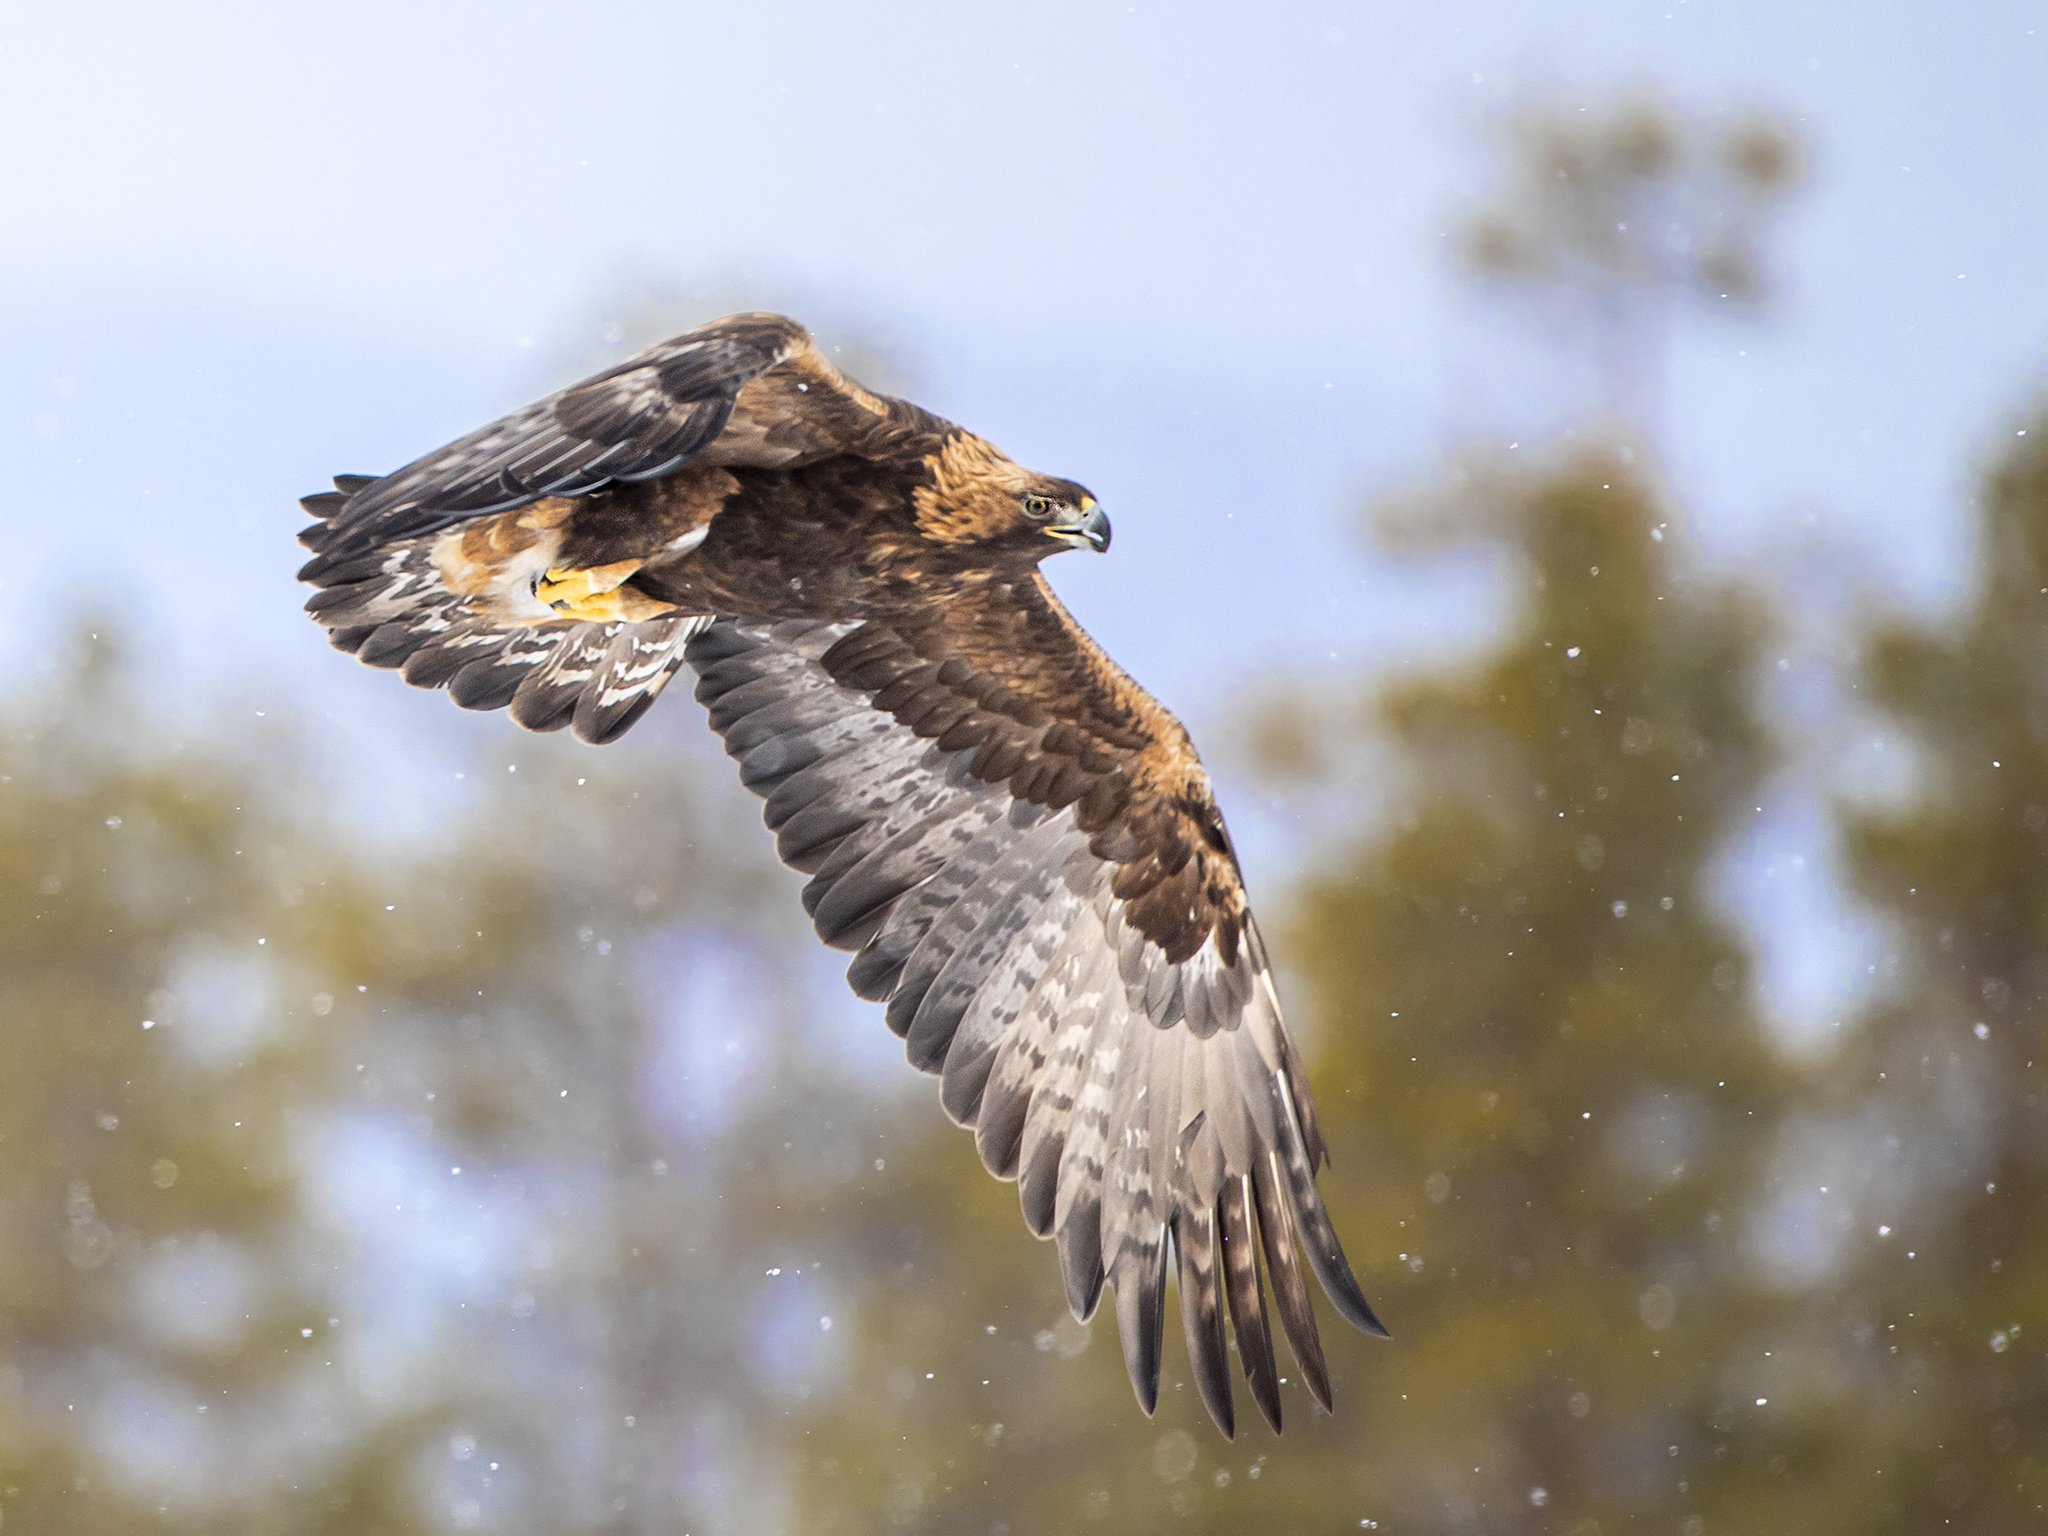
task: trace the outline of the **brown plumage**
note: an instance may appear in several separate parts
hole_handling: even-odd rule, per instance
[[[1261,1413],[1277,1430],[1281,1413],[1265,1288],[1315,1399],[1331,1402],[1303,1261],[1347,1321],[1382,1332],[1351,1274],[1314,1185],[1327,1156],[1227,833],[1187,733],[1082,632],[1043,580],[1038,564],[1061,547],[1108,547],[1108,523],[1082,486],[1025,471],[984,441],[907,403],[874,395],[839,374],[791,320],[747,314],[692,331],[376,480],[350,477],[308,501],[310,609],[341,647],[473,708],[508,707],[519,724],[606,741],[626,730],[685,661],[745,784],[761,796],[783,860],[810,877],[803,900],[822,939],[855,954],[848,981],[885,1014],[997,1177],[1017,1179],[1027,1224],[1056,1242],[1070,1306],[1085,1319],[1109,1284],[1130,1376],[1146,1413],[1156,1404],[1166,1275],[1176,1268],[1185,1336],[1201,1398],[1226,1435],[1234,1431],[1225,1319]]]

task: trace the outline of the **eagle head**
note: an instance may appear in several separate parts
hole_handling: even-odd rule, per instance
[[[985,555],[1032,565],[1060,549],[1084,547],[1104,553],[1111,543],[1111,525],[1092,494],[1077,482],[1027,471],[979,440],[960,433],[926,462],[928,482],[918,488],[914,498],[917,525],[923,537],[941,544],[973,546]]]
[[[1026,549],[1035,550],[1037,559],[1063,548],[1088,548],[1098,553],[1107,552],[1111,541],[1111,525],[1093,495],[1075,482],[1047,477],[1035,477],[1035,486],[1016,497]]]

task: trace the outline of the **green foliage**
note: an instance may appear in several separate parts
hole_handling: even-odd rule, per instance
[[[323,1042],[303,1030],[264,1027],[310,1017],[302,995],[253,1016],[269,987],[307,957],[269,948],[278,918],[311,917],[330,897],[294,884],[275,867],[277,825],[239,804],[244,786],[219,763],[152,763],[121,750],[117,721],[126,707],[110,657],[94,647],[39,701],[15,701],[0,741],[0,1017],[5,1019],[7,1071],[0,1078],[0,1480],[5,1518],[29,1530],[115,1529],[138,1514],[121,1463],[89,1454],[118,1413],[149,1414],[151,1398],[173,1397],[186,1416],[214,1411],[259,1380],[303,1372],[321,1348],[299,1337],[298,1322],[326,1316],[328,1298],[317,1276],[272,1273],[251,1289],[228,1346],[218,1294],[191,1308],[139,1318],[141,1296],[178,1292],[181,1268],[227,1284],[248,1277],[246,1257],[276,1230],[290,1201],[289,1107],[325,1069]],[[216,990],[249,1028],[221,1046],[233,1068],[184,1048],[175,1001],[164,989],[173,971]],[[134,1373],[126,1397],[104,1390],[115,1371]]]
[[[215,722],[216,744],[177,745],[104,643],[90,640],[49,688],[0,704],[0,1020],[0,1523],[27,1531],[420,1531],[484,1520],[503,1530],[597,1529],[610,1515],[605,1484],[631,1463],[622,1422],[669,1405],[673,1378],[648,1383],[648,1365],[734,1384],[710,1412],[743,1398],[733,1354],[745,1335],[685,1249],[719,1227],[714,1190],[672,1179],[644,1125],[639,1070],[654,1023],[629,969],[703,924],[765,957],[782,939],[751,920],[766,861],[727,855],[737,833],[696,810],[681,772],[642,773],[660,749],[616,754],[608,776],[552,741],[493,764],[471,819],[442,844],[399,853],[283,788],[306,773],[282,731]],[[562,1434],[563,1393],[595,1410],[577,1434]],[[737,1237],[709,1247],[721,1269],[746,1247]],[[703,1337],[678,1332],[685,1287]]]
[[[1462,223],[1460,249],[1466,270],[1490,291],[1524,303],[1567,351],[1584,353],[1600,383],[1599,411],[1645,438],[1657,430],[1671,320],[1688,304],[1719,317],[1761,310],[1772,289],[1764,242],[1801,177],[1803,149],[1788,124],[1753,114],[1722,123],[1679,111],[1653,97],[1635,97],[1596,112],[1564,101],[1530,105],[1506,123],[1500,141],[1506,172],[1497,191]]]
[[[1368,1375],[1371,1489],[1411,1519],[1424,1519],[1454,1489],[1490,1530],[1703,1509],[1745,1437],[1719,1353],[1751,1303],[1733,1242],[1756,1170],[1757,1132],[1776,1111],[1772,1063],[1750,1006],[1744,953],[1708,891],[1713,857],[1741,823],[1767,759],[1748,696],[1760,625],[1753,606],[1688,578],[1654,492],[1621,461],[1586,455],[1530,480],[1470,479],[1428,513],[1439,529],[1493,531],[1517,550],[1522,614],[1497,654],[1465,675],[1401,688],[1383,706],[1414,793],[1395,830],[1332,860],[1302,894],[1290,937],[1351,1143],[1337,1151],[1358,1206],[1351,1230],[1399,1236],[1391,1314],[1401,1349],[1433,1363],[1418,1379],[1383,1368]]]
[[[1899,964],[1898,988],[1877,1006],[1836,1081],[1840,1118],[1873,1127],[1877,1170],[1871,1202],[1890,1233],[1865,1247],[1831,1305],[1854,1323],[1846,1398],[1881,1409],[1854,1418],[1860,1432],[1840,1476],[1876,1529],[1921,1530],[1949,1525],[1987,1534],[2039,1530],[2048,1518],[2048,1055],[2048,591],[2048,417],[2036,415],[1992,472],[1981,498],[1981,581],[1966,616],[1946,631],[1891,623],[1874,634],[1866,667],[1869,698],[1908,733],[1917,750],[1917,791],[1903,806],[1848,815],[1850,864],[1860,893],[1891,921]]]
[[[1788,126],[1771,118],[1744,117],[1719,128],[1681,115],[1653,99],[1637,98],[1593,116],[1561,105],[1527,110],[1510,127],[1511,175],[1495,200],[1465,222],[1462,253],[1475,275],[1530,295],[1570,296],[1599,305],[1654,291],[1741,305],[1758,303],[1765,289],[1760,243],[1767,217],[1799,181],[1802,151]]]

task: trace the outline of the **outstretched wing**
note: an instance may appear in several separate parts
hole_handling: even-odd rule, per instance
[[[1227,1436],[1235,1427],[1224,1340],[1226,1311],[1256,1403],[1277,1430],[1281,1413],[1259,1261],[1312,1394],[1328,1407],[1330,1391],[1302,1260],[1350,1323],[1382,1332],[1345,1260],[1314,1183],[1327,1154],[1208,781],[1177,722],[1109,662],[1036,579],[915,624],[715,623],[688,645],[700,699],[765,809],[783,860],[811,877],[803,900],[825,942],[857,953],[848,978],[859,995],[882,1002],[914,1065],[940,1076],[946,1112],[972,1129],[989,1171],[1018,1181],[1027,1225],[1056,1241],[1069,1304],[1084,1319],[1110,1284],[1128,1371],[1145,1412],[1156,1406],[1167,1268],[1176,1256],[1185,1336],[1202,1400]]]
[[[858,448],[889,422],[892,403],[848,380],[817,350],[805,328],[778,314],[747,314],[710,323],[502,418],[381,478],[353,481],[347,490],[308,499],[307,506],[324,520],[301,535],[317,555],[301,574],[308,580],[393,542],[436,532],[458,522],[556,497],[578,498],[611,484],[656,479],[692,462],[779,467]]]

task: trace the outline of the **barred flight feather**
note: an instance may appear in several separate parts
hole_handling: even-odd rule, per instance
[[[398,669],[407,682],[425,688],[445,688],[458,705],[480,711],[507,707],[515,722],[536,732],[570,727],[586,742],[605,743],[624,733],[657,698],[681,666],[688,641],[711,621],[682,615],[598,624],[563,621],[526,625],[497,622],[476,612],[467,598],[448,589],[434,560],[432,539],[409,539],[326,567],[311,578],[322,585],[306,605],[336,645],[371,666]],[[308,498],[309,510],[320,511],[327,498]]]
[[[858,994],[881,1002],[913,1065],[939,1076],[943,1109],[972,1130],[990,1172],[1016,1180],[1028,1227],[1054,1240],[1069,1307],[1084,1319],[1110,1286],[1128,1373],[1147,1413],[1157,1404],[1167,1275],[1174,1274],[1197,1394],[1226,1436],[1236,1428],[1225,1358],[1233,1334],[1255,1405],[1277,1430],[1281,1407],[1262,1277],[1270,1277],[1285,1332],[1314,1400],[1329,1406],[1329,1380],[1305,1277],[1313,1272],[1346,1319],[1381,1332],[1344,1260],[1313,1182],[1322,1148],[1253,929],[1226,954],[1214,936],[1175,964],[1133,919],[1097,832],[1083,831],[1074,797],[1022,798],[1045,777],[989,778],[985,736],[947,747],[986,714],[993,691],[986,677],[952,659],[925,661],[889,631],[870,625],[719,620],[690,642],[700,698],[763,807],[785,859],[811,875],[804,902],[822,939],[855,952],[847,977]]]

